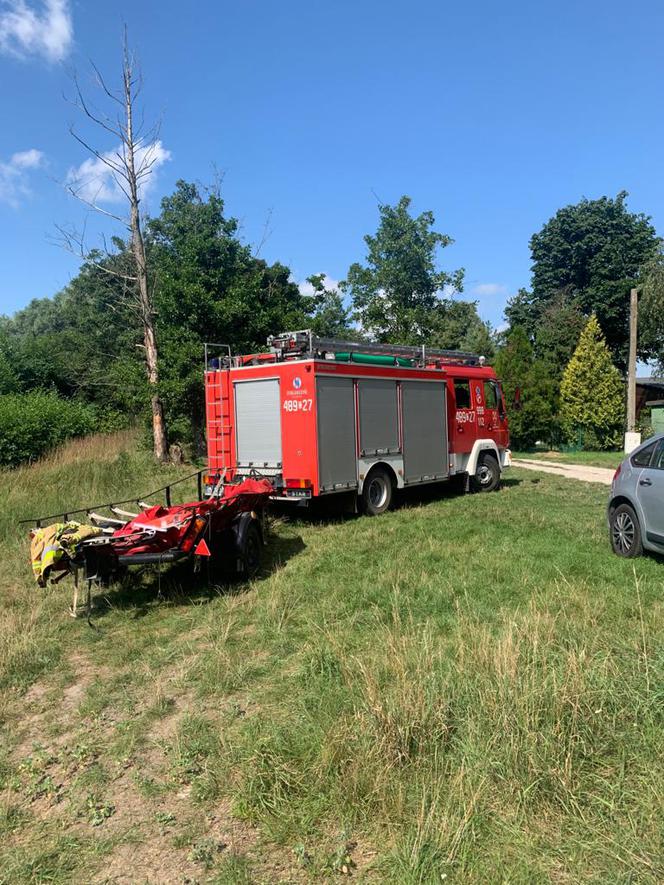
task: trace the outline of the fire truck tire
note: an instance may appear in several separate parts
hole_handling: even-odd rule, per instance
[[[483,452],[479,456],[475,475],[471,477],[471,487],[474,492],[488,492],[496,490],[500,484],[500,470],[496,456],[489,452]]]
[[[379,515],[390,509],[393,500],[394,490],[392,478],[384,468],[376,467],[371,470],[364,483],[361,496],[362,506],[366,515],[374,516]]]

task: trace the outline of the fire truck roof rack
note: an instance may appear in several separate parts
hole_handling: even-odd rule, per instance
[[[421,365],[426,365],[435,362],[474,365],[483,365],[486,359],[478,354],[463,351],[432,348],[424,345],[419,346],[350,341],[321,337],[317,336],[312,330],[299,330],[291,332],[285,332],[268,337],[267,343],[273,353],[279,358],[302,358],[336,353],[385,355],[410,359]]]

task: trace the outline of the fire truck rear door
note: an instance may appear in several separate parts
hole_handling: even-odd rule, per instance
[[[239,467],[253,466],[259,469],[263,467],[280,467],[282,462],[281,417],[279,380],[274,378],[234,382],[236,424],[237,462]]]
[[[317,415],[318,437],[319,481],[321,491],[328,491],[341,488],[353,488],[357,486],[357,460],[355,430],[355,408],[353,380],[349,378],[336,378],[319,376],[317,380]]]

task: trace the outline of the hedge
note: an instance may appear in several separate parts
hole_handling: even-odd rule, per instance
[[[80,401],[63,399],[54,393],[38,392],[0,395],[0,466],[14,466],[23,462],[35,460],[51,449],[70,438],[88,433],[96,428],[97,420],[93,409]]]

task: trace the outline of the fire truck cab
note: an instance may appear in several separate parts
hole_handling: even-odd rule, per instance
[[[300,502],[342,493],[352,494],[370,515],[389,509],[396,489],[461,478],[466,488],[489,491],[498,487],[502,470],[510,464],[509,437],[504,395],[494,371],[480,355],[421,347],[341,341],[317,337],[308,329],[269,337],[269,352],[234,357],[226,346],[206,344],[205,371],[208,459],[207,494],[224,483],[255,475],[268,477],[274,485],[276,499]]]

